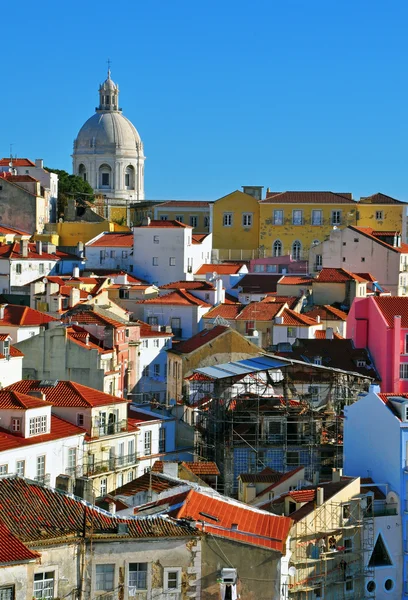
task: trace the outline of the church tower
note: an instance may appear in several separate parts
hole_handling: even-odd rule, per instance
[[[109,68],[106,80],[99,86],[99,105],[95,110],[95,114],[87,120],[80,130],[77,137],[74,141],[73,160],[73,173],[80,176],[88,182],[94,190],[95,194],[102,195],[109,199],[127,202],[135,202],[144,200],[144,162],[145,158],[141,139],[136,129],[130,121],[122,115],[122,110],[119,106],[119,86],[114,83]]]

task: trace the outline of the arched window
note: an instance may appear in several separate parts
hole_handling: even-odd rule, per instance
[[[107,189],[111,188],[111,181],[112,179],[111,168],[108,164],[104,164],[99,167],[99,187],[102,188]]]
[[[278,257],[282,255],[283,245],[282,247],[282,242],[279,240],[275,240],[275,241],[273,244],[273,249],[272,247],[274,257]]]
[[[87,181],[87,178],[86,169],[84,164],[80,164],[78,170],[78,175],[85,181]]]
[[[302,248],[301,242],[299,240],[295,240],[292,245],[292,258],[295,260],[300,260],[301,256],[301,252]]]
[[[135,171],[133,166],[132,165],[128,165],[125,170],[125,188],[128,189],[134,189],[135,187]]]

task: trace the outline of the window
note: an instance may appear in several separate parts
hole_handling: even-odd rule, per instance
[[[128,471],[127,476],[127,481],[128,483],[132,481],[133,481],[134,475],[132,470],[130,471]]]
[[[107,187],[110,185],[110,178],[109,173],[102,173],[101,182],[102,182],[102,186]]]
[[[361,262],[365,262],[365,257],[361,257]]]
[[[282,247],[282,242],[279,240],[275,240],[274,244],[273,242],[272,252],[274,257],[278,257],[282,255],[283,245]]]
[[[334,225],[340,225],[341,223],[341,211],[339,210],[333,210],[331,214],[331,224]]]
[[[8,472],[8,465],[6,464],[2,464],[4,465],[0,465],[0,475],[6,475]]]
[[[80,427],[84,426],[84,414],[82,413],[77,413],[76,418],[76,419],[77,426],[81,426]]]
[[[283,225],[283,223],[284,215],[283,210],[274,210],[273,215],[273,224],[276,225]]]
[[[76,468],[77,461],[77,457],[76,448],[69,448],[68,451],[68,469],[73,472]]]
[[[160,375],[160,364],[154,364],[154,375],[155,377],[159,377]]]
[[[268,264],[270,265],[266,265],[266,272],[272,273],[276,273],[278,269],[277,265],[272,265]]]
[[[322,267],[322,255],[320,254],[318,255],[316,255],[316,268]]]
[[[350,505],[348,504],[344,504],[342,508],[342,515],[344,520],[348,520],[350,517]]]
[[[375,581],[372,580],[368,582],[366,588],[369,593],[371,593],[375,591],[376,589],[376,585]]]
[[[169,220],[168,219],[168,216],[166,215],[161,215],[160,218],[160,220],[165,221]]]
[[[252,225],[252,221],[253,217],[252,213],[243,213],[242,218],[242,223],[243,227],[251,227]]]
[[[289,451],[286,453],[287,459],[287,465],[290,466],[298,466],[299,464],[299,452],[295,451]]]
[[[323,224],[323,214],[322,210],[312,210],[312,225],[319,226]]]
[[[114,564],[102,564],[100,565],[96,565],[96,591],[112,591],[114,588]]]
[[[45,474],[45,455],[43,455],[37,457],[36,468],[36,478],[39,479],[44,478]]]
[[[387,579],[384,584],[384,587],[386,591],[391,591],[393,589],[394,585],[394,584],[393,580],[389,579]]]
[[[223,218],[223,226],[226,227],[231,227],[233,222],[233,213],[224,213]]]
[[[146,365],[143,370],[143,376],[145,377],[149,377],[150,375],[150,370],[149,365]]]
[[[3,586],[1,587],[0,588],[0,600],[14,600],[14,586]]]
[[[33,596],[34,598],[51,599],[54,597],[54,571],[40,573],[34,574],[34,583]]]
[[[161,427],[159,431],[159,451],[160,453],[164,453],[166,450],[166,429],[163,427]]]
[[[295,225],[302,225],[303,221],[303,211],[301,210],[293,210],[292,215],[292,224]]]
[[[392,566],[392,562],[389,554],[384,543],[382,536],[379,534],[377,539],[370,559],[368,565],[369,567]]]
[[[129,299],[129,289],[122,288],[120,289],[119,290],[119,299]]]
[[[382,210],[380,211],[376,211],[376,220],[383,220],[383,212]]]
[[[315,356],[313,360],[313,364],[320,366],[322,365],[322,357],[320,356]]]
[[[21,274],[22,272],[22,265],[18,263],[16,265],[16,274]]]
[[[209,227],[210,220],[208,216],[204,216],[204,227],[207,228]]]
[[[287,337],[290,338],[295,338],[296,336],[296,327],[287,327]]]
[[[45,414],[44,416],[40,416],[32,418],[30,418],[29,425],[29,435],[38,435],[42,433],[46,433],[47,431],[47,417]]]
[[[344,540],[344,552],[347,553],[351,553],[353,550],[352,538],[347,538],[345,539]]]
[[[153,257],[152,262],[153,266],[158,266],[158,257]]]
[[[115,250],[111,250],[110,252],[110,256],[111,258],[115,258],[116,256]]]
[[[198,217],[196,216],[190,216],[190,224],[193,228],[197,227],[198,223]]]
[[[129,587],[129,596],[135,595],[136,590],[147,590],[147,563],[129,563],[129,579],[128,583]]]
[[[280,435],[281,433],[281,421],[275,420],[273,420],[269,422],[269,435]]]
[[[408,379],[408,363],[401,363],[400,366],[400,379]]]
[[[16,473],[18,476],[23,477],[25,474],[25,460],[21,460],[16,462]]]
[[[45,264],[41,263],[39,265],[39,274],[44,274],[44,265]]]
[[[125,186],[128,187],[130,186],[130,175],[129,173],[125,173]]]
[[[169,266],[174,266],[176,265],[176,261],[175,257],[170,257],[169,260]]]
[[[144,452],[145,456],[150,455],[151,453],[151,444],[152,438],[151,431],[146,431],[144,434]]]
[[[301,243],[299,240],[295,240],[292,245],[292,259],[296,260],[300,260],[301,256],[301,250],[302,248]]]
[[[181,223],[185,222],[184,221],[184,216],[182,215],[176,215],[175,220]]]
[[[158,244],[159,244],[159,237],[158,235],[154,235],[153,238],[153,243]]]
[[[168,568],[164,568],[164,592],[175,591],[180,591],[181,587],[181,568],[174,568],[170,567]]]
[[[364,360],[357,360],[356,363],[357,367],[366,367],[366,361]]]
[[[159,348],[159,339],[155,338],[153,341],[154,347]]]
[[[21,430],[21,418],[12,418],[11,421],[11,428],[13,432],[20,432]]]
[[[158,317],[156,316],[149,316],[147,319],[147,323],[150,325],[158,325]],[[147,348],[147,343],[146,346]]]
[[[100,496],[102,496],[106,494],[107,492],[107,478],[102,478],[100,481]]]

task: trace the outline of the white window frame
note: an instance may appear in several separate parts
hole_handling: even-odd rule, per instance
[[[312,210],[311,219],[311,225],[314,226],[319,226],[323,225],[323,211],[320,209],[314,209]]]
[[[176,215],[175,220],[181,223],[185,222],[184,221],[184,216],[182,215]]]
[[[174,257],[169,257],[169,266],[176,266],[176,258]]]
[[[95,564],[95,590],[98,591],[110,592],[114,590],[115,586],[115,563],[104,563],[100,564]],[[111,588],[106,586],[106,572],[101,569],[106,568],[107,567],[111,567],[109,574],[113,571]],[[98,576],[101,577],[102,575],[102,581],[98,580]],[[100,572],[98,574],[98,568],[100,568]]]
[[[400,363],[400,379],[404,380],[408,379],[408,362],[406,363]]]
[[[276,225],[283,225],[284,223],[284,211],[281,209],[275,209],[273,212],[273,224]]]
[[[21,477],[24,477],[25,475],[25,460],[18,460],[20,461],[16,461],[16,474]]]
[[[180,593],[181,591],[182,571],[181,567],[165,567],[163,574],[163,591],[166,593]],[[177,572],[177,587],[169,587],[169,574]]]
[[[159,264],[159,258],[157,257],[152,257],[152,266],[158,266]]]
[[[223,226],[226,227],[232,227],[233,225],[233,213],[231,212],[227,212],[223,213]]]
[[[296,326],[288,326],[287,329],[287,337],[290,338],[296,338],[297,334],[297,330]],[[290,332],[291,334],[294,330],[294,335],[291,335]]]
[[[15,587],[16,586],[8,584],[10,585],[1,585],[0,588],[0,600],[15,600]]]
[[[37,456],[36,463],[36,477],[39,478],[43,478],[45,477],[46,469],[46,455],[39,455],[41,456]]]
[[[0,475],[7,475],[8,471],[8,464],[1,464],[0,467]]]
[[[33,598],[44,599],[50,600],[54,598],[55,578],[55,571],[42,571],[42,572],[34,574],[33,589]],[[44,578],[35,580],[35,576],[43,575]],[[48,576],[52,573],[52,577]]]
[[[296,226],[304,225],[303,224],[303,210],[301,209],[293,209],[292,212],[292,224]],[[300,217],[300,222],[299,219],[299,215]]]
[[[196,228],[198,225],[198,216],[196,215],[191,215],[189,221],[190,219],[190,226],[194,228]]]
[[[128,564],[128,578],[129,596],[136,595],[130,593],[130,589],[133,588],[132,591],[137,591],[141,590],[145,591],[148,590],[148,584],[149,562],[133,562]],[[139,586],[138,576],[141,572],[145,576],[141,578],[145,580],[143,585]],[[135,581],[131,581],[131,576],[132,572],[136,574]],[[137,567],[136,569],[131,571],[131,565],[136,565]],[[146,566],[142,569],[139,569],[139,565]]]
[[[337,209],[331,211],[331,225],[341,225],[342,217],[342,211]]]
[[[245,227],[252,227],[253,223],[253,213],[243,213],[242,216],[242,226]]]
[[[100,496],[102,496],[106,494],[107,492],[107,478],[105,477],[100,479]]]
[[[152,430],[148,430],[144,432],[144,441],[143,439],[144,445],[144,455],[147,456],[151,455],[152,451]]]

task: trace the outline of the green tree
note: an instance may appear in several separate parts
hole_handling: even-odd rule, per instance
[[[94,193],[92,187],[82,177],[75,175],[71,175],[64,170],[50,168],[46,167],[47,170],[57,174],[59,179],[58,184],[58,205],[57,207],[58,217],[63,216],[68,199],[74,198],[78,204],[84,206],[88,202],[94,202]]]

